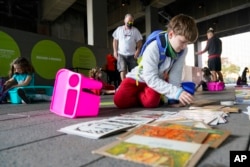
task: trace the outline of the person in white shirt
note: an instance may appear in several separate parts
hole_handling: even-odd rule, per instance
[[[126,74],[130,71],[136,66],[137,66],[137,58],[140,52],[140,51],[142,44],[142,39],[143,39],[141,34],[137,28],[133,26],[134,21],[134,17],[130,14],[126,14],[124,20],[124,25],[116,28],[112,35],[113,37],[113,54],[114,56],[117,60],[117,67],[120,73],[121,79],[122,80],[124,79]]]

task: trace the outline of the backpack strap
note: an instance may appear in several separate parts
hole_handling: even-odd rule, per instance
[[[156,40],[157,41],[158,49],[159,47],[160,58],[160,62],[159,67],[163,61],[164,63],[165,58],[166,58],[167,42],[165,36],[165,35],[167,31],[157,30],[153,32],[147,37],[147,38],[145,43],[144,43],[142,47],[138,58],[137,62],[139,65],[143,56],[143,54],[146,48],[152,41]]]
[[[158,66],[159,68],[161,64],[165,61],[167,54],[167,45],[168,47],[165,34],[166,32],[167,31],[163,31],[157,35],[156,38],[157,43],[159,50],[160,58],[160,62],[159,62]]]
[[[160,30],[157,30],[153,32],[147,37],[147,38],[145,43],[144,43],[142,47],[139,55],[142,56],[145,49],[148,45],[150,43],[154,40],[155,40],[158,35],[162,32],[164,31]]]
[[[144,51],[149,44],[156,39],[159,50],[160,56],[160,64],[159,62],[158,67],[165,61],[166,55],[167,45],[166,36],[165,38],[166,31],[159,30],[155,30],[157,31],[152,32],[147,38],[145,43],[144,43],[142,47],[137,61],[139,69],[140,71],[142,67],[142,64],[140,63],[142,59]],[[137,75],[136,85],[138,85],[139,71]]]

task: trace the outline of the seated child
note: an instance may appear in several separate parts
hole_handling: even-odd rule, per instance
[[[208,67],[204,67],[203,69],[202,67],[202,74],[203,72],[202,79],[198,85],[197,84],[196,89],[197,91],[199,87],[202,86],[202,90],[205,91],[207,91],[208,90],[207,85],[208,82],[211,82],[212,78],[211,80],[212,75]]]
[[[101,90],[92,90],[93,93],[97,95],[108,94],[114,94],[115,92],[115,86],[113,85],[108,84],[102,80],[102,69],[97,67],[93,68],[89,71],[89,77],[91,78],[99,81],[102,82],[102,86],[103,85]]]
[[[247,82],[247,73],[249,73],[249,71],[248,67],[245,67],[243,71],[241,76],[239,76],[237,81],[237,85],[248,85]]]
[[[1,98],[1,102],[5,101],[6,103],[6,98],[7,94],[10,89],[17,88],[17,92],[20,98],[22,99],[23,103],[31,103],[32,101],[43,100],[50,101],[51,99],[52,98],[44,94],[41,94],[37,92],[32,93],[32,97],[26,93],[24,89],[18,87],[33,86],[34,86],[34,74],[35,72],[33,67],[29,61],[24,57],[19,57],[15,59],[14,59],[10,66],[9,77],[10,77],[4,84],[4,96],[2,100]]]

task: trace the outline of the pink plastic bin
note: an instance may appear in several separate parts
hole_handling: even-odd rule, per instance
[[[211,91],[222,91],[224,88],[224,82],[208,82],[207,85],[208,90]]]
[[[57,72],[56,76],[53,93],[52,100],[50,106],[50,111],[55,113],[61,116],[72,118],[88,116],[94,116],[98,115],[99,111],[100,101],[100,96],[91,93],[87,91],[83,91],[83,89],[87,90],[92,89],[101,89],[102,83],[84,76],[84,75],[77,73],[71,71],[66,69],[61,69]]]

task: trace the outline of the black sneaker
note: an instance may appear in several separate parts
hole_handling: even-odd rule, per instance
[[[19,96],[24,102],[24,103],[29,104],[31,103],[31,101],[25,94],[24,90],[22,89],[18,89],[17,92]]]

